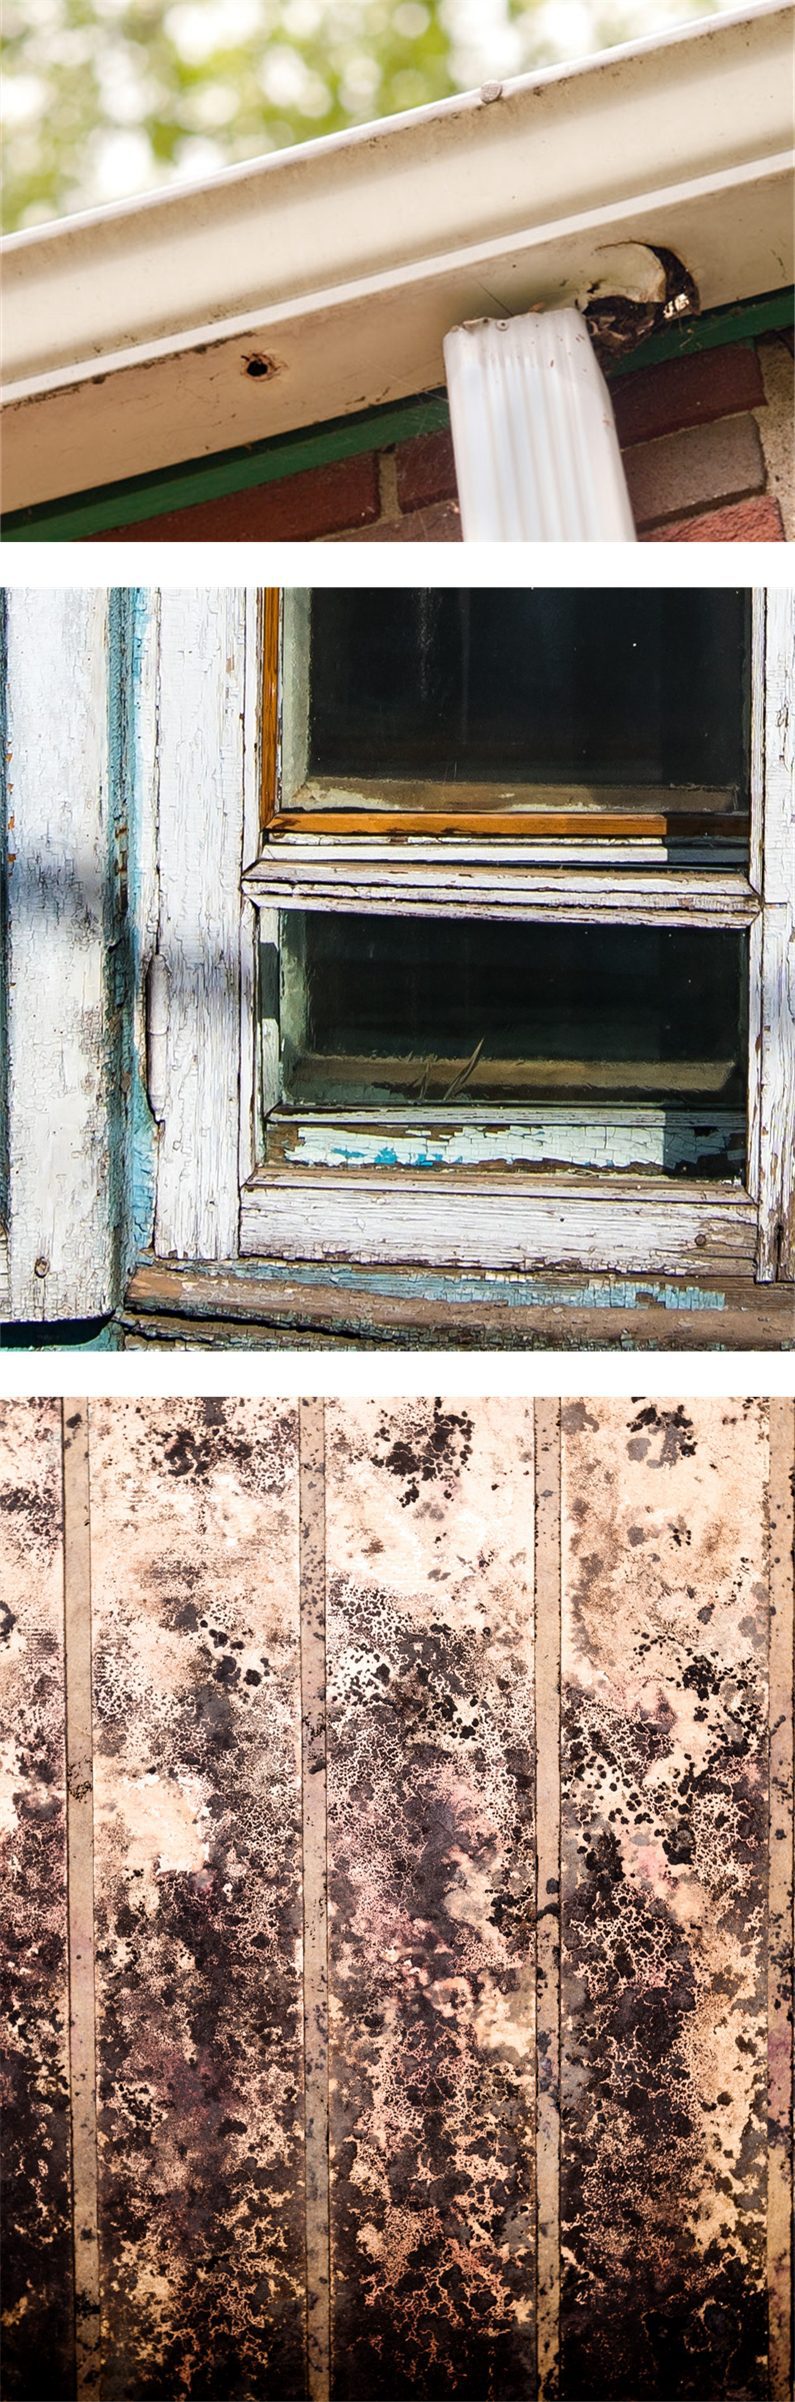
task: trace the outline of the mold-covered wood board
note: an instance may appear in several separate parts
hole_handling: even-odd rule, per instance
[[[300,1960],[301,1919],[297,1413],[282,1402],[192,1401],[92,1403],[90,1441],[94,1642],[99,2196],[104,2402],[139,2396],[298,2397],[304,2392],[303,2110]]]
[[[4,2054],[2,2121],[2,2183],[3,2391],[7,2402],[40,2402],[45,2394],[69,2402],[74,2394],[74,2310],[70,2157],[64,1681],[63,1534],[60,1403],[50,1400],[0,1402],[0,1673],[2,1677],[2,1728],[0,1732],[0,1843],[3,1858]]]
[[[327,1491],[331,2076],[332,2393],[351,2402],[418,2394],[508,2398],[532,2391],[534,2371],[535,1861],[533,1818],[533,1424],[530,1404],[348,1403],[327,1408]]]
[[[706,1400],[684,1404],[573,1402],[562,1411],[563,1767],[562,2139],[562,2391],[568,2402],[599,2395],[723,2402],[767,2395],[766,2237],[768,1708],[767,1417],[764,1403]]]

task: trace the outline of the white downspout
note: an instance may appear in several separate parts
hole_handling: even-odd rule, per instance
[[[636,535],[609,394],[584,319],[575,306],[509,318],[465,323],[446,334],[444,352],[463,536],[466,541],[635,541]]]

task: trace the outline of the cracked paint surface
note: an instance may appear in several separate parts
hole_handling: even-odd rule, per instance
[[[327,1408],[327,1482],[331,2064],[332,2391],[342,2401],[408,2396],[510,2397],[532,2388],[534,2348],[534,2104],[533,1435],[531,1406],[512,1405],[509,1442],[505,1406],[480,1400],[459,1406],[426,1400]]]
[[[594,2397],[693,2397],[695,2402],[742,2402],[767,2392],[765,2281],[767,1746],[767,1424],[765,1403],[704,1400],[683,1405],[608,1401],[562,1405],[563,1601],[562,2255],[562,2393],[568,2402]]]
[[[8,2402],[39,2402],[45,2394],[70,2402],[74,2392],[73,2291],[70,2176],[65,1789],[61,1412],[58,1400],[0,1402],[0,1673],[3,1697],[0,1749],[0,1848],[3,1864],[3,2010],[2,2141],[3,2391]]]
[[[91,1404],[90,1431],[94,1645],[99,2176],[104,2402],[133,2398],[294,2398],[304,2393],[303,2112],[300,2006],[300,1710],[299,1706],[297,1425],[295,1407],[282,1403],[192,1399]]]

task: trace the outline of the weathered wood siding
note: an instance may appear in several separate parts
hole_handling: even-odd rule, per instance
[[[5,2394],[21,2402],[442,2402],[790,2402],[792,2261],[793,1402],[458,1400],[386,1401],[111,1401],[64,1405],[63,1454],[57,1404],[6,1404],[0,1429],[4,1605],[13,1619],[1,1820],[9,1832],[13,2097],[6,2124]],[[78,2270],[74,2310],[69,2215],[73,2179]]]
[[[119,1230],[111,1164],[113,1029],[113,819],[108,746],[108,597],[106,591],[12,591],[7,596],[8,887],[7,910],[8,1165],[9,1313],[19,1321],[101,1315],[114,1307],[120,1295],[114,1269]]]
[[[220,590],[201,593],[162,592],[161,603],[159,754],[159,850],[160,906],[158,946],[170,979],[167,1074],[168,1103],[158,1146],[155,1245],[157,1251],[218,1259],[236,1253],[238,1208],[240,965],[244,775],[245,593]]]
[[[765,912],[762,948],[760,1183],[760,1229],[759,1274],[769,1279],[777,1275],[795,1280],[795,591],[769,591],[767,605],[770,652],[778,660],[777,671],[767,689],[765,728],[765,814],[763,872]]]

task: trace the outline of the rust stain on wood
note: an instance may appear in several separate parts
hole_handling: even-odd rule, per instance
[[[262,676],[260,822],[263,830],[270,825],[278,806],[279,749],[279,658],[281,615],[281,594],[279,589],[268,588],[263,592],[262,641]]]
[[[684,812],[643,810],[590,813],[561,810],[433,810],[324,810],[309,807],[282,811],[267,825],[271,840],[294,834],[334,836],[380,836],[386,843],[418,835],[437,837],[470,835],[487,837],[566,838],[581,842],[588,836],[600,839],[644,837],[648,839],[713,834],[716,817],[708,810]],[[727,822],[740,834],[747,829],[747,820],[731,817]]]

